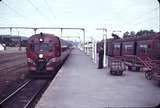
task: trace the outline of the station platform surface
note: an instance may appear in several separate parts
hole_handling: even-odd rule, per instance
[[[91,58],[88,56],[83,52],[77,49],[74,49],[71,54],[58,73],[48,88],[42,96],[42,97],[38,103],[37,102],[36,108],[97,108],[120,107],[152,107],[158,105],[160,102],[160,86],[158,86],[157,82],[153,81],[149,81],[145,79],[144,73],[136,72],[132,72],[126,71],[123,76],[114,76],[110,75],[107,69],[108,68],[102,69],[97,69],[97,65],[96,64],[92,62]]]

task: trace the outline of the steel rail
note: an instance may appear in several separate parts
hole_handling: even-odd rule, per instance
[[[33,80],[30,80],[26,82],[20,87],[8,96],[3,100],[0,102],[0,106],[1,105],[4,103],[17,93],[22,89],[29,83]]]
[[[44,87],[40,87],[42,88],[38,90],[40,91],[36,91],[38,92],[34,94],[28,102],[23,108],[31,108],[29,107],[34,100],[35,98],[36,100],[37,95],[48,85],[49,81],[46,81],[44,85],[42,86]]]

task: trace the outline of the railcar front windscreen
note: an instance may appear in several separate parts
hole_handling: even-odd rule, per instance
[[[32,49],[33,49],[34,52],[48,52],[53,50],[53,45],[51,46],[50,44],[46,43],[40,43],[38,44],[34,44]]]

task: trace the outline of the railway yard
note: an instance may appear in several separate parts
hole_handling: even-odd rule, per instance
[[[21,0],[17,1],[11,0],[0,0],[0,15],[1,13],[0,24],[0,108],[136,108],[160,108],[160,0],[77,0]]]
[[[15,81],[19,80],[24,79],[26,74],[27,74],[27,72],[25,52],[13,52],[9,53],[1,52],[0,55],[0,72],[1,70],[0,75],[0,93],[1,95],[3,90],[4,92],[4,89],[10,85]]]
[[[7,50],[7,51],[0,52],[0,72],[1,70],[0,75],[0,99],[1,101],[5,98],[11,93],[15,90],[17,89],[17,87],[21,85],[24,81],[28,71],[27,70],[26,59],[24,50],[19,52],[17,48],[10,48],[8,49]]]
[[[51,81],[51,78],[47,79],[33,79],[29,77],[29,74],[27,64],[27,60],[26,55],[25,48],[22,48],[20,51],[18,47],[10,47],[12,48],[7,48],[7,50],[3,51],[0,52],[0,94],[0,108],[24,108],[33,107],[35,104],[38,99],[39,101],[39,99],[41,95],[45,90],[48,86]],[[56,68],[58,69],[54,71],[58,71],[59,68]]]
[[[45,107],[47,108],[58,107],[59,105],[63,107],[70,108],[77,106],[77,108],[85,107],[88,108],[89,106],[96,107],[128,107],[130,106],[135,107],[153,107],[159,104],[160,100],[159,92],[160,86],[158,82],[153,80],[146,80],[144,73],[140,72],[135,72],[125,71],[122,76],[113,76],[109,74],[109,70],[106,68],[99,70],[96,69],[96,65],[91,61],[90,57],[84,53],[77,50],[73,50],[71,54],[56,76],[54,80],[35,79],[33,80],[26,77],[28,73],[26,59],[25,51],[24,50],[20,51],[13,51],[9,53],[3,52],[0,53],[0,86],[0,104],[2,108],[27,108],[31,107],[41,108]],[[81,68],[81,69],[82,73],[79,71],[75,71],[74,67],[70,67],[72,63],[78,67],[75,69]],[[87,63],[87,68],[82,68],[81,67],[83,63]],[[71,96],[70,91],[76,92],[72,94]],[[54,100],[54,103],[48,100]],[[73,99],[69,99],[69,97],[73,97]],[[81,66],[78,65],[78,60]],[[90,85],[90,88],[85,88]],[[76,85],[75,83],[79,84],[81,85]],[[65,92],[62,90],[68,90]],[[49,91],[53,91],[53,95],[51,92]],[[42,100],[40,98],[42,94]],[[85,96],[85,101],[83,100]],[[41,100],[38,102],[39,98]],[[42,93],[46,93],[43,95]],[[92,77],[91,79],[90,74]]]

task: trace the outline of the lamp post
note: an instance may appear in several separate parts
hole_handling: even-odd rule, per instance
[[[159,6],[159,33],[160,31],[160,0],[158,0]]]
[[[96,40],[92,37],[91,36],[92,48],[92,58],[94,63],[98,63],[97,62],[96,59],[97,61],[96,56]]]
[[[107,29],[105,28],[96,28],[96,30],[103,30],[103,36],[104,46],[103,44],[104,48],[104,56],[103,54],[104,58],[103,60],[103,64],[104,68],[106,65],[108,68],[108,55],[106,59],[106,46],[107,33]],[[106,60],[107,58],[107,62],[106,64]],[[106,33],[106,34],[104,33],[105,31]]]

